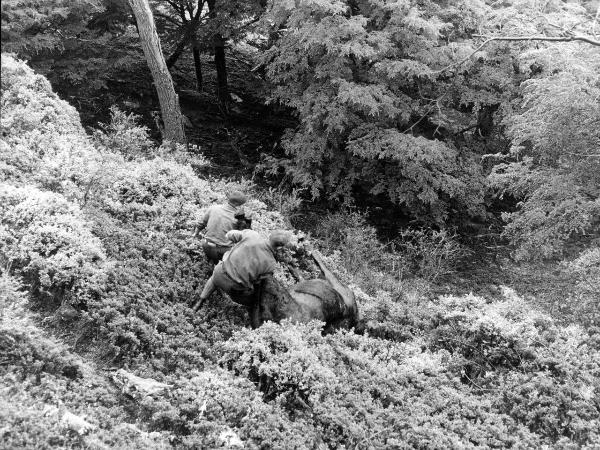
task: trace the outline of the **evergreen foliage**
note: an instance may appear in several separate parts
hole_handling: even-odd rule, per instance
[[[383,194],[423,221],[442,223],[455,207],[471,215],[483,214],[482,175],[469,154],[461,154],[452,143],[441,140],[442,135],[419,126],[453,104],[442,101],[444,86],[437,87],[435,69],[453,61],[450,51],[465,54],[471,47],[459,44],[443,45],[443,40],[477,22],[484,4],[469,2],[441,6],[430,4],[422,8],[415,2],[382,3],[378,2],[315,2],[297,4],[275,3],[269,14],[273,29],[281,28],[285,30],[265,56],[268,66],[267,73],[275,85],[273,98],[297,110],[301,124],[298,130],[285,135],[284,146],[290,158],[278,161],[294,182],[309,187],[313,198],[325,192],[329,197],[351,199],[354,188],[360,187],[373,194]]]
[[[508,131],[512,139],[511,160],[495,167],[490,179],[501,195],[509,194],[521,200],[518,211],[503,215],[508,222],[505,232],[519,247],[517,257],[546,257],[561,253],[571,238],[587,234],[597,237],[600,230],[600,101],[600,50],[581,49],[578,44],[575,48],[564,46],[561,50],[550,48],[525,54],[523,58],[529,64],[535,60],[549,76],[528,80],[522,84],[523,98],[520,109],[507,121]]]
[[[119,0],[107,0],[47,1],[35,2],[15,0],[2,1],[2,51],[16,54],[19,58],[28,60],[37,72],[47,77],[57,91],[64,97],[77,104],[85,119],[98,118],[106,119],[106,113],[100,109],[109,106],[123,95],[114,91],[128,86],[134,79],[138,86],[151,86],[150,80],[145,79],[148,73],[136,30],[127,3]]]

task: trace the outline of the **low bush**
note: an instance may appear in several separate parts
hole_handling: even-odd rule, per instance
[[[0,129],[2,136],[0,147],[0,181],[10,180],[11,184],[26,183],[34,184],[41,188],[62,193],[70,199],[82,200],[83,192],[80,187],[90,185],[103,163],[104,155],[96,150],[87,137],[80,122],[78,113],[73,107],[53,93],[49,82],[43,77],[34,73],[24,62],[17,60],[9,55],[2,55],[2,69],[1,94],[2,114],[0,120]]]
[[[505,290],[506,301],[490,304],[477,297],[469,296],[461,298],[447,297],[440,302],[430,347],[444,349],[453,355],[448,368],[466,383],[483,392],[489,392],[488,396],[498,410],[509,415],[537,435],[542,436],[547,444],[587,446],[593,447],[600,444],[600,337],[593,329],[588,332],[577,326],[561,327],[547,316],[533,311],[513,291]]]
[[[401,232],[398,238],[390,244],[394,255],[394,261],[401,272],[411,272],[426,280],[434,282],[441,277],[454,272],[455,267],[465,255],[467,251],[458,243],[456,234],[452,234],[446,230],[419,229],[421,230],[408,229]]]
[[[185,378],[173,379],[173,388],[168,398],[157,399],[148,397],[141,404],[140,417],[147,421],[154,430],[169,430],[178,436],[174,443],[181,448],[217,448],[223,444],[223,434],[228,431],[233,432],[247,448],[275,449],[284,448],[310,449],[319,443],[319,438],[312,426],[310,419],[306,421],[299,417],[292,420],[275,404],[265,404],[253,383],[246,379],[235,377],[227,371],[211,369],[203,372],[190,372]]]
[[[568,317],[573,317],[579,323],[589,326],[600,327],[600,248],[596,247],[582,252],[578,257],[571,261],[563,263],[563,267],[567,274],[575,279],[575,286],[573,290],[567,294],[559,306],[561,316]]]
[[[109,384],[99,369],[87,363],[54,338],[47,336],[36,324],[34,318],[26,308],[26,297],[17,278],[4,274],[0,278],[0,299],[10,295],[10,303],[4,308],[0,328],[0,383],[3,387],[0,391],[0,447],[9,449],[28,448],[117,448],[130,449],[143,448],[154,449],[165,448],[168,442],[166,435],[158,433],[151,435],[128,422],[131,418],[127,411],[127,406],[114,387]],[[79,428],[84,423],[87,429]]]
[[[446,352],[432,353],[422,348],[418,341],[408,344],[395,344],[388,341],[342,332],[324,337],[317,322],[308,325],[267,324],[255,331],[241,330],[223,345],[222,366],[257,383],[266,401],[274,402],[292,414],[310,416],[328,448],[448,448],[486,446],[499,449],[515,445],[536,446],[539,439],[508,416],[495,411],[490,402],[475,395],[446,369],[445,361],[450,355]]]
[[[110,151],[121,154],[125,159],[133,159],[150,156],[153,150],[153,143],[149,137],[149,128],[138,124],[138,117],[131,113],[128,114],[114,106],[110,110],[111,119],[109,123],[100,125],[100,130],[96,130],[93,136],[100,146],[110,149]]]
[[[294,188],[287,192],[282,186],[276,188],[270,187],[256,191],[257,196],[263,200],[271,209],[280,213],[285,218],[287,223],[290,225],[299,214],[299,210],[303,201],[301,195],[304,189],[300,189]]]
[[[32,293],[37,296],[45,295],[56,301],[68,300],[73,303],[84,302],[91,296],[98,295],[102,291],[105,280],[105,254],[100,240],[91,234],[80,210],[76,205],[67,201],[62,195],[41,191],[32,187],[19,188],[8,185],[1,185],[0,191],[0,260],[3,265],[21,274],[30,287]]]
[[[366,215],[350,210],[343,210],[326,216],[314,226],[315,238],[327,253],[339,252],[340,262],[347,270],[372,292],[377,291],[377,285],[387,287],[395,281],[401,281],[416,275],[425,281],[433,283],[443,276],[454,272],[455,267],[467,253],[457,240],[457,236],[444,229],[438,231],[429,229],[407,229],[401,232],[399,237],[385,245],[379,240],[375,228],[368,223]]]

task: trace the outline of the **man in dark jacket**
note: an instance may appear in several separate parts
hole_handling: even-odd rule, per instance
[[[262,280],[273,273],[276,267],[276,254],[278,249],[287,245],[290,241],[290,233],[280,230],[274,231],[267,240],[253,230],[232,230],[225,235],[230,241],[236,243],[234,247],[224,255],[223,260],[214,269],[201,294],[200,298],[193,307],[194,311],[198,311],[206,300],[218,288],[230,295],[234,301],[246,305],[250,309],[258,303],[258,288]]]
[[[211,261],[216,264],[221,260],[223,256],[232,246],[232,242],[226,238],[226,233],[232,230],[244,228],[246,221],[245,213],[239,209],[246,201],[246,197],[242,192],[234,191],[229,193],[227,197],[228,201],[225,205],[215,205],[210,207],[196,228],[194,235],[195,238],[201,230],[205,230],[202,246],[206,256]]]

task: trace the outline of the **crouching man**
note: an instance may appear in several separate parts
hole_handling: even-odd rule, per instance
[[[225,253],[231,249],[232,244],[226,237],[226,233],[235,229],[240,229],[249,228],[249,219],[240,208],[247,200],[246,196],[240,191],[233,191],[228,194],[227,199],[227,203],[222,205],[215,205],[209,208],[202,220],[196,228],[194,233],[194,237],[198,237],[200,230],[205,230],[202,247],[207,258],[216,265],[220,261]]]
[[[274,231],[267,240],[253,230],[232,230],[227,233],[226,237],[235,244],[232,249],[225,254],[222,261],[215,267],[201,294],[200,298],[193,307],[196,313],[217,288],[228,294],[234,301],[247,307],[250,314],[251,325],[255,328],[260,324],[259,310],[260,290],[261,281],[266,277],[273,274],[276,267],[276,252],[290,243],[290,233],[280,230]]]

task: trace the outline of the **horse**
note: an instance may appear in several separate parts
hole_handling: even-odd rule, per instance
[[[341,283],[333,273],[326,267],[319,252],[314,250],[310,253],[318,266],[324,278],[305,280],[301,281],[287,289],[272,276],[265,278],[251,297],[230,296],[234,302],[244,305],[248,310],[252,328],[257,328],[267,321],[279,322],[285,319],[289,319],[293,322],[305,323],[314,320],[319,320],[325,323],[324,333],[340,328],[350,329],[358,324],[359,314],[355,296],[351,289]]]

